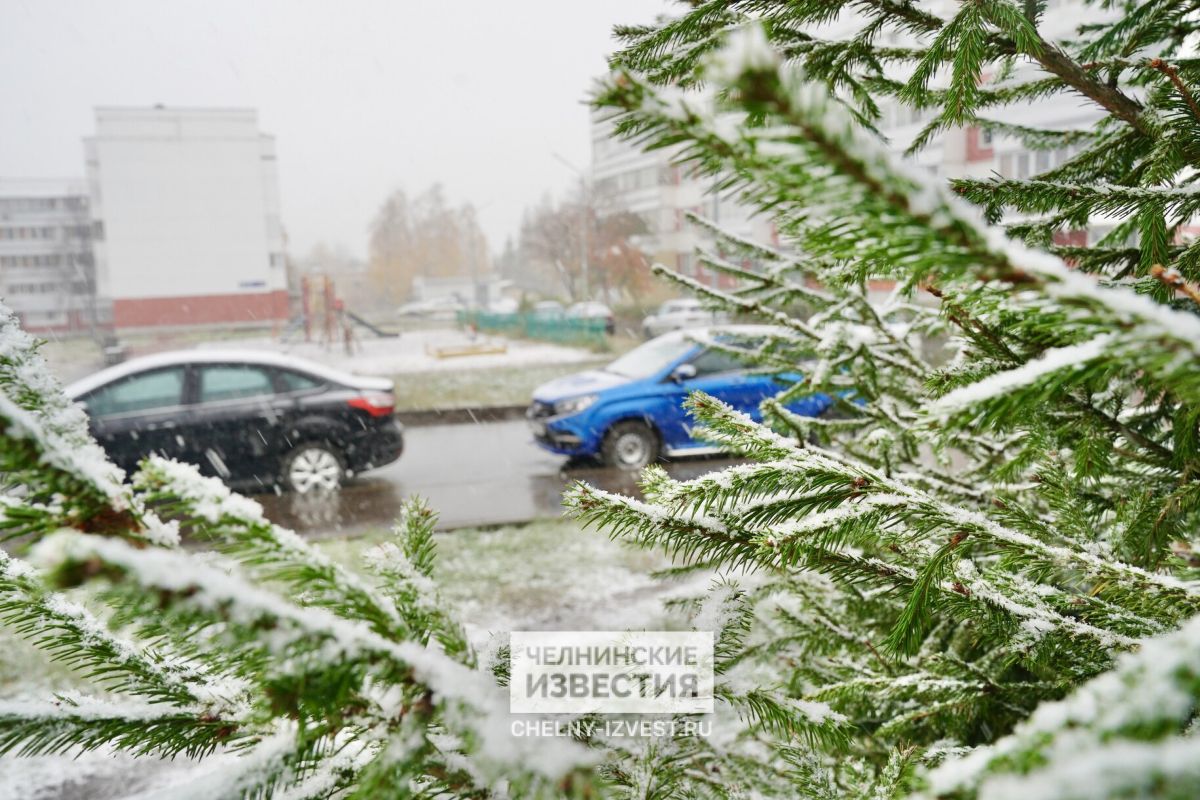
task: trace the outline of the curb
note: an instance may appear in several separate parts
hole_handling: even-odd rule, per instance
[[[492,406],[440,409],[405,410],[396,412],[395,417],[401,424],[414,427],[448,424],[486,423],[512,420],[524,418],[527,405]]]

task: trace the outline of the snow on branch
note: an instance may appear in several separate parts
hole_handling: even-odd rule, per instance
[[[1021,798],[1031,800],[1071,797],[1139,796],[1152,790],[1162,796],[1184,796],[1200,786],[1200,739],[1185,733],[1200,707],[1200,615],[1176,631],[1143,641],[1139,650],[1121,656],[1116,667],[1082,686],[1064,700],[1044,703],[1009,735],[960,759],[953,759],[932,771],[927,779],[930,796],[942,796],[968,789],[978,791],[979,798]]]
[[[92,750],[109,745],[140,755],[173,756],[179,753],[191,758],[208,755],[228,740],[238,730],[235,722],[208,714],[196,708],[134,702],[127,699],[113,701],[67,693],[46,701],[0,700],[0,755],[11,753],[21,756],[32,756],[59,753],[69,749]]]
[[[591,754],[570,742],[556,740],[551,744],[532,738],[514,737],[509,734],[507,697],[485,674],[468,668],[439,650],[410,641],[395,641],[379,635],[361,621],[346,619],[324,608],[301,607],[248,581],[233,565],[199,561],[185,553],[158,549],[137,549],[122,541],[65,531],[48,539],[39,549],[49,568],[69,571],[72,564],[96,563],[176,604],[247,630],[264,623],[274,624],[272,635],[257,641],[276,655],[285,659],[297,649],[316,649],[330,668],[341,668],[350,662],[385,663],[390,674],[408,674],[432,691],[439,703],[450,707],[462,703],[471,711],[454,716],[477,737],[480,754],[491,762],[507,766],[522,764],[547,778],[556,778],[578,766],[588,765],[595,761]]]
[[[983,223],[978,211],[958,198],[936,178],[894,156],[874,135],[864,131],[855,116],[823,85],[809,82],[794,65],[780,65],[764,56],[761,28],[753,22],[731,35],[726,48],[714,57],[716,89],[734,89],[733,111],[711,110],[709,95],[702,99],[657,87],[634,74],[624,73],[606,83],[597,103],[622,110],[644,130],[646,139],[665,141],[681,137],[695,142],[694,154],[705,153],[701,166],[710,172],[731,174],[751,202],[799,217],[836,213],[846,225],[821,227],[819,238],[808,237],[804,244],[817,255],[846,255],[919,279],[936,273],[947,277],[991,279],[1037,288],[1062,302],[1081,303],[1102,310],[1113,320],[1138,324],[1120,333],[1121,338],[1157,340],[1161,346],[1195,355],[1200,352],[1200,317],[1173,309],[1123,287],[1101,286],[1089,277],[1071,270],[1058,257],[1026,247]],[[768,121],[751,125],[736,98],[749,96]]]
[[[139,538],[160,546],[176,546],[179,534],[176,525],[164,523],[134,500],[124,481],[124,472],[111,462],[89,433],[84,411],[65,396],[61,385],[37,349],[39,344],[21,329],[12,310],[0,302],[0,469],[22,482],[31,501],[52,501],[61,512],[61,524],[74,525]],[[14,535],[38,532],[40,526],[28,528],[17,525],[11,513],[4,515]]]
[[[933,416],[948,414],[1027,386],[1052,373],[1079,368],[1101,357],[1114,337],[1105,333],[1080,344],[1046,350],[1038,357],[1014,369],[996,373],[976,382],[952,391],[935,401],[928,409],[928,413]]]
[[[85,608],[60,594],[49,591],[33,567],[0,551],[0,619],[54,658],[77,668],[112,690],[181,706],[198,706],[206,714],[225,719],[237,719],[245,713],[247,684],[239,679],[217,675],[200,663],[145,647],[114,634]]]
[[[192,521],[197,533],[215,540],[226,553],[236,556],[246,569],[259,578],[287,582],[299,591],[299,602],[352,615],[367,623],[380,635],[405,639],[407,632],[401,613],[392,602],[364,580],[327,557],[295,533],[268,522],[258,504],[232,492],[218,480],[200,475],[194,467],[152,455],[134,477],[134,484],[148,501]]]

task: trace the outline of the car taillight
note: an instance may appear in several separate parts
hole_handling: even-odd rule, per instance
[[[351,407],[363,410],[373,417],[384,417],[394,414],[395,406],[394,396],[390,393],[378,392],[367,392],[349,399],[348,403]]]

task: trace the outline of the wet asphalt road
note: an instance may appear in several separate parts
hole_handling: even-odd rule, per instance
[[[589,463],[577,464],[537,448],[523,420],[490,423],[407,427],[405,453],[397,462],[356,478],[337,493],[326,496],[284,494],[256,496],[274,522],[314,538],[357,534],[390,527],[405,499],[414,494],[424,497],[440,515],[440,530],[515,523],[560,515],[562,490],[578,479],[607,490],[636,496],[635,475]],[[666,464],[669,472],[677,478],[690,478],[735,463],[723,458],[693,457]]]

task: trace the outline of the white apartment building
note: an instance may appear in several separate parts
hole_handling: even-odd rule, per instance
[[[647,232],[635,242],[652,262],[657,262],[709,283],[724,283],[695,262],[695,250],[712,242],[706,232],[689,223],[685,214],[692,212],[718,223],[725,229],[739,235],[769,244],[775,240],[775,229],[768,219],[752,214],[729,196],[712,191],[711,181],[691,174],[687,168],[675,165],[679,150],[670,148],[642,151],[638,144],[616,137],[606,112],[592,112],[592,139],[591,190],[597,209],[609,208],[636,213],[644,221]]]
[[[0,299],[15,311],[24,328],[31,331],[64,333],[92,331],[101,319],[97,319],[90,218],[86,183],[81,179],[0,179]]]
[[[98,292],[101,302],[111,307],[112,324],[117,328],[230,324],[245,325],[270,324],[288,317],[288,297],[274,139],[259,131],[256,110],[229,108],[170,108],[159,106],[151,108],[96,108],[96,134],[84,140],[92,216]]]

